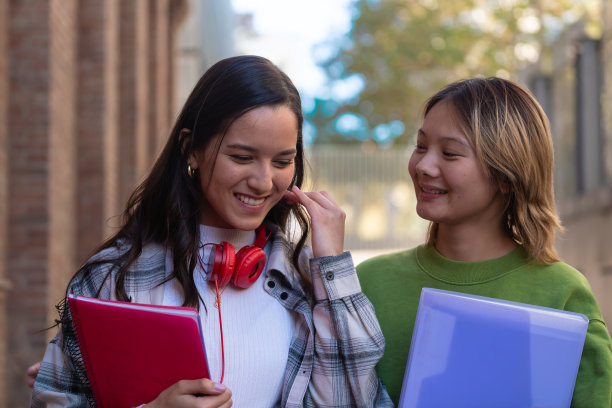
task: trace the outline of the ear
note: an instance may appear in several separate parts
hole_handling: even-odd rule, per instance
[[[183,128],[179,133],[179,134],[178,138],[181,149],[181,154],[183,155],[190,150],[190,146],[192,141],[191,133],[191,129]]]
[[[188,154],[187,158],[187,162],[191,167],[194,170],[198,168],[198,161],[196,153],[191,149],[192,139],[192,133],[190,129],[182,128],[179,134],[179,143],[181,147],[181,154],[183,155]]]
[[[499,184],[499,188],[501,192],[503,195],[507,195],[510,191],[510,187],[507,181],[501,181]]]

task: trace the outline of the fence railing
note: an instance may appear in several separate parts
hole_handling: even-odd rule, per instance
[[[411,180],[408,173],[408,161],[412,149],[365,149],[361,146],[330,145],[313,147],[306,151],[310,167],[309,186],[317,190],[327,190],[347,214],[345,242],[345,248],[352,250],[388,250],[413,246],[423,241],[426,222],[418,217],[415,211],[415,198]]]

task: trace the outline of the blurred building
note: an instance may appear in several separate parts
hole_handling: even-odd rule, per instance
[[[167,136],[179,106],[206,66],[231,52],[231,11],[227,1],[169,0],[52,0],[46,1],[0,0],[0,407],[29,407],[30,390],[25,385],[25,369],[41,357],[56,329],[46,330],[58,315],[54,307],[62,297],[68,280],[90,253],[119,223],[118,217],[129,194],[148,171]],[[181,32],[182,27],[190,27],[190,32]]]
[[[555,44],[551,58],[539,63],[524,73],[524,81],[529,85],[549,116],[555,145],[555,180],[558,205],[565,231],[557,237],[557,247],[563,260],[579,269],[588,279],[600,304],[606,321],[612,326],[612,237],[612,5],[604,0],[602,18],[603,34],[597,40],[586,34],[588,28],[583,21],[567,30]]]
[[[229,57],[235,54],[234,37],[235,16],[229,0],[186,0],[188,10],[178,33],[175,55],[177,55],[175,66],[176,70],[175,80],[174,111],[178,112],[199,78],[211,65],[221,59]]]

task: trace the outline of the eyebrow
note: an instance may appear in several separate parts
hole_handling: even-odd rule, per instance
[[[255,152],[258,150],[251,146],[238,143],[234,143],[236,144],[227,145],[228,148],[243,150],[250,152]],[[284,150],[278,153],[278,155],[284,155],[297,154],[297,149],[293,148],[291,149]]]
[[[444,141],[454,142],[462,145],[466,147],[471,148],[471,146],[462,139],[450,136],[443,136],[440,138]],[[427,135],[425,131],[424,132],[422,128],[419,128],[418,133],[419,134],[424,136],[427,137]]]

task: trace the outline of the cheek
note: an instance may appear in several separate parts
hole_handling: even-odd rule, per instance
[[[289,167],[291,168],[284,169],[276,175],[275,180],[275,184],[278,190],[284,191],[288,189],[293,179],[295,172],[295,167]]]
[[[225,167],[221,164],[218,163],[212,173],[209,171],[205,173],[202,173],[201,181],[202,189],[207,195],[211,193],[211,190],[218,192],[221,190],[229,190],[232,186],[236,177],[235,172],[231,168]]]
[[[464,177],[469,177],[476,184],[483,186],[483,190],[498,191],[499,187],[486,173],[482,167],[478,165],[474,165],[473,167],[466,169]]]
[[[199,174],[200,186],[202,191],[205,192],[208,190],[208,186],[211,180],[210,181],[210,176],[209,172],[205,172],[201,171],[197,174]]]
[[[416,169],[417,161],[418,161],[414,155],[412,155],[408,163],[408,170],[409,174],[413,181],[415,180],[416,173]]]

